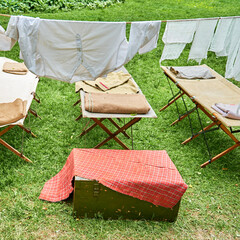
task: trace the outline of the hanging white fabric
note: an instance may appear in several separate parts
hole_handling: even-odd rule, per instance
[[[234,18],[232,22],[231,31],[228,36],[229,41],[228,42],[226,48],[226,52],[228,57],[227,59],[225,76],[226,78],[230,78],[235,77],[238,75],[237,72],[237,67],[238,69],[240,65],[236,65],[239,64],[237,60],[238,60],[237,56],[238,56],[240,44],[240,18]],[[236,68],[235,69],[235,70],[232,69]]]
[[[10,51],[16,42],[15,40],[6,36],[5,30],[0,24],[0,51]]]
[[[13,17],[18,19],[17,21],[11,17],[9,30],[8,32],[9,36],[19,35],[18,39],[21,52],[25,63],[28,69],[39,76],[43,76],[72,83],[81,80],[93,80],[98,77],[113,71],[121,66],[124,62],[126,56],[128,44],[126,38],[126,23],[96,22],[82,22],[76,21],[54,20],[41,19],[26,17]]]
[[[173,21],[167,21],[167,22],[164,34],[162,39],[165,44],[162,55],[160,61],[160,62],[166,59],[176,59],[179,57],[186,45],[188,43],[192,42],[194,34],[196,29],[197,23],[196,21],[189,21],[185,20],[187,21],[181,21],[177,22]]]
[[[200,63],[202,59],[206,59],[207,58],[207,54],[212,40],[214,32],[218,19],[209,19],[207,20],[200,20],[199,19],[197,28],[192,45],[190,51],[188,59],[192,59],[195,60]]]
[[[138,51],[140,55],[148,52],[152,50],[157,47],[158,37],[159,39],[159,33],[161,25],[161,21],[145,21],[143,22],[132,22],[131,24],[129,40],[128,49],[126,58],[125,63],[129,62],[136,54]]]
[[[209,50],[215,52],[217,56],[226,56],[227,54],[226,49],[226,45],[228,41],[230,30],[231,32],[231,26],[233,19],[234,18],[221,18],[223,19],[219,19],[216,30],[213,37],[211,45]]]

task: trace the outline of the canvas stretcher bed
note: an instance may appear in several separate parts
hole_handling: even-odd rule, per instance
[[[161,66],[162,69],[167,78],[175,84],[180,91],[164,106],[159,110],[162,111],[171,105],[184,96],[188,96],[195,105],[193,109],[183,114],[174,122],[171,124],[175,124],[188,116],[195,110],[201,109],[201,110],[212,122],[207,126],[203,128],[198,132],[194,134],[189,138],[181,144],[185,144],[202,134],[204,135],[207,132],[211,130],[214,126],[220,129],[224,132],[233,140],[234,144],[222,152],[211,158],[200,166],[203,167],[223,156],[229,152],[240,146],[240,142],[237,138],[236,133],[240,132],[239,130],[234,130],[232,129],[240,127],[240,120],[227,118],[223,116],[212,108],[213,105],[217,103],[236,104],[240,104],[240,88],[239,88],[206,65],[201,65],[209,69],[211,73],[215,78],[207,79],[193,79],[195,80],[177,78],[175,74],[171,71],[169,67]]]
[[[90,112],[85,110],[85,95],[86,93],[82,90],[80,90],[80,98],[74,105],[81,103],[81,113],[79,117],[75,119],[78,120],[82,118],[86,118],[90,119],[95,122],[94,123],[86,129],[83,130],[80,136],[83,136],[93,129],[97,126],[98,126],[109,135],[108,137],[94,147],[95,148],[99,148],[103,146],[105,144],[112,139],[114,139],[121,147],[125,149],[129,149],[130,148],[117,137],[120,133],[124,134],[125,137],[130,138],[130,136],[125,131],[143,118],[157,118],[157,117],[154,111],[148,102],[147,103],[148,106],[150,110],[145,114],[135,114],[113,113],[98,113]],[[117,130],[113,133],[105,123],[104,125],[104,120],[108,120],[109,121],[115,126]],[[115,119],[119,119],[120,120],[124,119],[128,120],[126,123],[124,120],[124,124],[121,126],[117,123]],[[139,90],[139,94],[143,94],[141,90],[136,83],[132,77],[132,82],[136,85]],[[118,71],[124,71],[122,72],[128,73],[128,71],[123,67]]]
[[[8,104],[13,102],[17,99],[20,103],[21,101],[26,103],[25,108],[25,114],[16,121],[11,121],[0,125],[3,130],[0,131],[0,137],[2,136],[14,127],[17,126],[21,128],[25,131],[33,136],[36,136],[29,129],[24,126],[24,121],[26,118],[29,111],[36,116],[38,116],[30,107],[33,99],[39,101],[36,97],[36,91],[37,85],[39,80],[37,76],[28,71],[26,74],[22,75],[7,73],[3,71],[3,66],[5,62],[10,62],[14,63],[15,61],[1,56],[0,61],[0,104]],[[0,144],[4,146],[21,158],[28,162],[32,161],[29,159],[16,149],[1,138],[0,139]]]

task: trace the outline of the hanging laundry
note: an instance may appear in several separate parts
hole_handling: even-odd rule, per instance
[[[208,19],[206,20],[200,20],[199,19],[197,28],[192,45],[190,51],[188,59],[192,59],[195,60],[200,63],[202,59],[206,59],[207,58],[207,54],[212,40],[214,32],[218,19]]]
[[[15,40],[6,36],[4,28],[0,25],[0,51],[10,51],[16,42]]]
[[[129,62],[135,55],[138,51],[140,55],[148,52],[152,50],[157,47],[158,37],[159,39],[159,33],[161,25],[161,21],[146,21],[142,22],[135,22],[131,23],[130,33],[128,49],[127,57],[126,58],[125,63]]]
[[[234,18],[221,18],[218,22],[215,34],[214,34],[212,42],[209,50],[215,52],[217,56],[227,56],[226,48],[226,44],[227,44],[229,38],[229,34],[231,30],[231,26],[233,19]]]
[[[20,49],[25,63],[29,70],[39,76],[43,76],[72,83],[81,80],[93,80],[100,76],[104,75],[117,69],[125,62],[128,44],[126,38],[126,22],[119,23],[105,22],[84,22],[76,21],[54,20],[41,19],[28,17],[16,16],[10,18],[9,27],[7,31],[9,37],[14,37],[19,41]]]
[[[240,81],[240,38],[236,45],[232,53],[231,51],[228,57],[226,67],[226,72],[225,74],[227,78],[233,78],[238,81]]]
[[[236,78],[240,74],[239,61],[240,47],[240,18],[234,18],[232,22],[231,31],[228,36],[229,41],[228,42],[226,48],[226,52],[228,57],[226,65],[226,69],[225,76],[227,78]]]
[[[188,43],[192,42],[194,33],[196,29],[197,23],[196,21],[191,21],[185,20],[187,21],[168,21],[166,25],[165,31],[162,39],[165,44],[162,55],[160,61],[160,62],[166,59],[176,59],[179,57],[186,45]]]

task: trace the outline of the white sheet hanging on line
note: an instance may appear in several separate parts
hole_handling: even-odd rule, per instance
[[[138,51],[140,55],[148,52],[152,50],[157,47],[158,37],[159,39],[159,33],[161,25],[161,21],[146,21],[142,22],[132,22],[131,24],[129,42],[128,46],[128,50],[126,58],[125,63],[129,62],[136,54]]]
[[[214,32],[218,19],[207,19],[205,20],[200,20],[199,19],[197,28],[192,45],[190,51],[188,59],[192,59],[195,60],[200,63],[202,59],[203,59],[207,58],[207,54],[213,37]]]
[[[216,30],[213,37],[211,45],[209,50],[215,52],[217,56],[227,56],[226,47],[227,41],[228,43],[229,34],[231,30],[231,26],[233,19],[234,18],[221,18],[223,19],[219,19]]]
[[[184,21],[180,20],[182,21],[168,21],[166,25],[165,31],[162,39],[165,44],[162,55],[160,61],[160,62],[166,59],[176,59],[179,57],[186,45],[188,43],[192,42],[194,33],[195,33],[196,27],[196,21],[190,21],[186,20]]]
[[[239,55],[240,41],[240,18],[235,18],[234,20],[233,18],[232,24],[231,31],[228,36],[229,41],[228,42],[226,48],[227,55],[228,57],[226,65],[226,69],[225,76],[227,78],[232,78],[232,77],[236,78],[238,70],[238,68],[240,72],[238,53]],[[237,77],[238,79],[240,78],[238,77]]]
[[[237,51],[236,50],[236,55],[234,64],[232,68],[230,77],[233,77],[235,80],[240,81],[240,38],[239,41],[236,47]]]
[[[10,51],[16,42],[15,40],[6,36],[4,28],[0,25],[0,51]]]
[[[126,56],[128,44],[126,38],[126,22],[117,23],[107,22],[82,22],[76,21],[54,20],[41,19],[26,17],[10,17],[8,36],[13,36],[19,34],[19,45],[25,63],[28,69],[39,76],[43,76],[72,83],[81,80],[93,80],[98,77],[113,71],[118,68],[124,63]],[[12,18],[18,18],[17,21]]]

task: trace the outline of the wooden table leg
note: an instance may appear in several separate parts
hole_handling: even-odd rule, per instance
[[[137,122],[141,120],[141,118],[134,118],[122,127],[115,132],[113,133],[97,119],[96,118],[92,118],[105,132],[109,134],[109,137],[107,138],[103,141],[94,147],[95,148],[99,148],[110,140],[113,139],[117,142],[125,149],[129,149],[120,139],[116,137],[118,134],[124,130],[128,129],[131,126]]]

